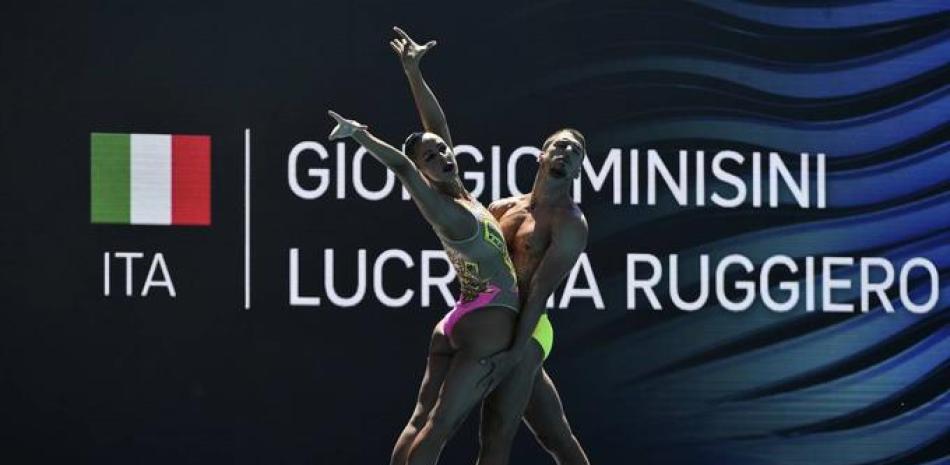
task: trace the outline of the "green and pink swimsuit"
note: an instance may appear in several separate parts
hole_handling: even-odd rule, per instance
[[[519,310],[519,300],[516,274],[508,253],[504,237],[496,220],[481,204],[476,202],[466,207],[476,219],[477,228],[472,236],[461,240],[450,240],[438,235],[455,270],[461,285],[461,294],[454,308],[446,314],[440,323],[444,332],[451,340],[452,330],[457,322],[468,313],[487,306],[505,307],[515,312]]]
[[[462,317],[475,310],[489,306],[500,306],[518,312],[520,305],[516,273],[508,252],[504,237],[496,220],[481,204],[476,202],[466,208],[473,214],[477,223],[477,229],[471,237],[457,241],[439,237],[456,272],[461,285],[461,294],[455,306],[440,322],[444,333],[451,339],[454,326]],[[553,345],[553,328],[545,312],[540,318],[532,336],[542,350],[544,359],[548,358]]]

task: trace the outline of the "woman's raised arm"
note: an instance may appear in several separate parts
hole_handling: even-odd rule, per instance
[[[445,115],[436,97],[424,79],[420,70],[419,63],[421,59],[430,49],[436,45],[436,41],[429,41],[424,45],[420,45],[414,41],[400,28],[394,27],[394,31],[399,37],[391,41],[390,45],[399,57],[404,71],[408,79],[419,115],[425,130],[437,134],[445,141],[448,146],[454,147]]]

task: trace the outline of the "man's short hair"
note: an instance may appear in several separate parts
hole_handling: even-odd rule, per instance
[[[579,130],[569,127],[565,127],[553,132],[545,141],[542,146],[542,150],[545,150],[554,137],[558,134],[562,132],[568,132],[577,139],[580,143],[585,155],[587,154],[586,138],[584,136]]]

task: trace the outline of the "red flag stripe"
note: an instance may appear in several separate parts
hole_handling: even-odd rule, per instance
[[[171,222],[175,225],[210,225],[210,169],[211,165],[210,148],[210,136],[202,135],[172,135],[172,217]]]

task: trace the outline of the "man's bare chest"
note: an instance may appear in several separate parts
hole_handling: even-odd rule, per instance
[[[536,212],[532,212],[525,208],[517,208],[508,212],[500,219],[500,224],[513,260],[523,263],[537,261],[542,257],[550,242],[551,232],[551,224],[544,215],[540,215]]]

